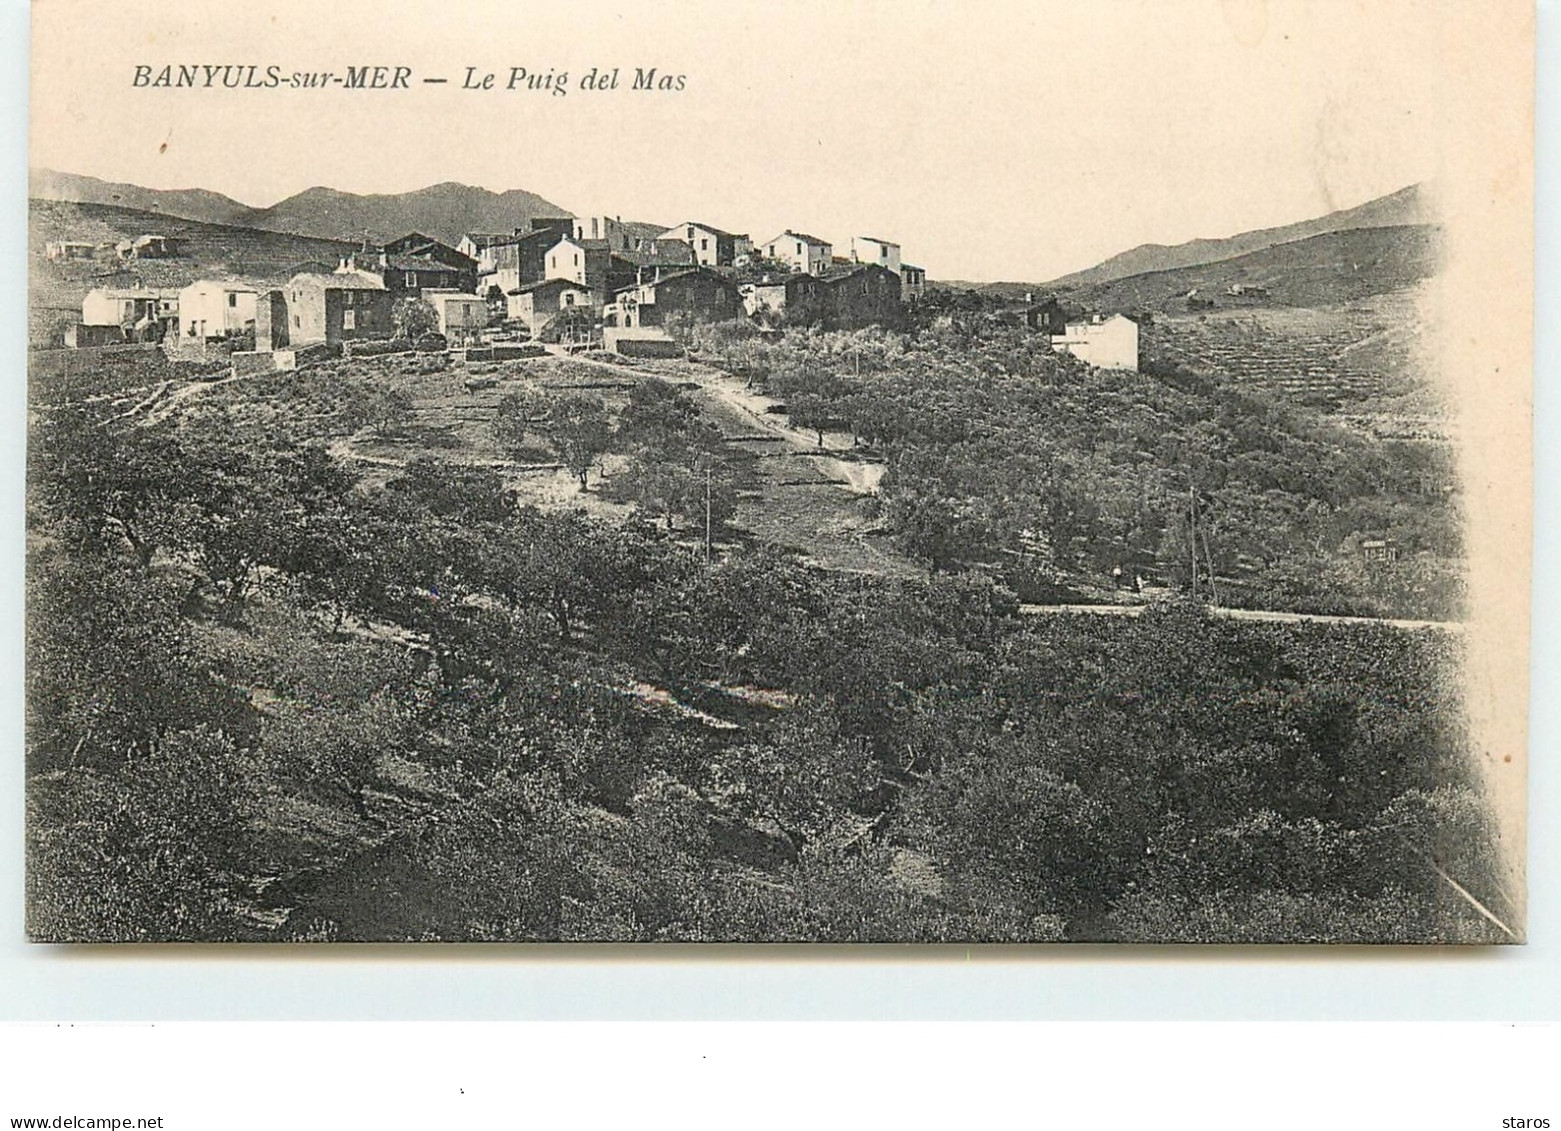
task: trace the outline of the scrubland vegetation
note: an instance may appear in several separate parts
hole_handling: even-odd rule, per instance
[[[99,400],[36,394],[29,459],[28,926],[37,939],[1485,941],[1500,935],[1443,877],[1503,913],[1495,834],[1480,799],[1458,700],[1459,635],[1439,628],[1229,622],[1185,597],[1195,555],[1225,604],[1440,619],[1457,615],[1459,545],[1453,472],[1440,448],[1373,441],[1306,410],[1170,370],[1159,375],[1093,374],[1020,332],[953,311],[903,335],[694,331],[698,352],[786,405],[788,422],[852,458],[885,464],[877,495],[837,494],[908,568],[847,573],[808,563],[809,530],[762,538],[744,520],[774,483],[697,382],[727,380],[692,362],[613,367],[552,359],[494,367],[497,388],[469,393],[441,357],[371,357],[206,387],[162,411],[134,411],[135,392]],[[1166,590],[1143,616],[1024,615],[1020,599],[1102,589],[1119,563]],[[1353,543],[1369,533],[1399,540],[1401,569],[1368,572]]]

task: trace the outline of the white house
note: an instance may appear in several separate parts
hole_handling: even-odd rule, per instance
[[[61,240],[47,242],[45,246],[46,257],[52,260],[69,259],[90,260],[95,257],[97,245],[85,241]]]
[[[451,344],[464,344],[476,340],[488,323],[488,304],[485,299],[475,295],[456,291],[424,291],[422,297],[434,307],[439,317],[439,332],[445,336]]]
[[[683,224],[665,230],[657,236],[657,240],[678,240],[691,245],[696,265],[714,267],[731,266],[751,253],[754,245],[747,235],[730,233],[699,222],[688,221]]]
[[[495,246],[513,241],[515,237],[511,234],[489,233],[465,233],[457,246],[457,251],[478,263],[478,275],[491,274],[495,269],[494,254],[492,250]]]
[[[897,274],[901,273],[901,246],[896,243],[871,237],[857,236],[852,239],[852,258],[854,262],[869,264],[877,264]]]
[[[544,280],[563,279],[586,285],[587,249],[580,243],[569,237],[562,238],[547,251],[544,261]]]
[[[245,284],[231,281],[198,280],[179,291],[179,335],[181,339],[215,339],[242,332],[254,324],[256,316],[257,290]]]
[[[1053,350],[1072,354],[1088,364],[1100,368],[1138,371],[1138,324],[1120,313],[1104,319],[1097,316],[1088,321],[1066,323],[1064,334],[1051,336],[1050,340]]]
[[[818,237],[788,229],[777,236],[759,245],[761,254],[768,259],[786,263],[798,271],[817,276],[827,270],[832,260],[832,245]]]

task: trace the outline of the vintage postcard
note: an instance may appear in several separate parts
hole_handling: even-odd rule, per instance
[[[1502,943],[1523,942],[1532,351],[1533,11],[1515,0],[1238,0],[626,5],[215,3],[147,11],[72,0],[33,4],[28,343],[26,916],[34,941]]]

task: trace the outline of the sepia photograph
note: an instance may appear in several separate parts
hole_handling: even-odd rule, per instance
[[[25,925],[33,943],[900,943],[1512,944],[1524,942],[1533,285],[1533,22],[1528,5],[1372,0],[600,6],[267,3],[134,13],[80,0],[34,2],[27,210]]]

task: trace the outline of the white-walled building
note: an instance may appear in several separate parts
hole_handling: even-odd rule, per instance
[[[1066,323],[1064,334],[1051,336],[1052,349],[1061,352],[1068,352],[1088,364],[1100,368],[1138,371],[1138,324],[1120,313],[1103,320],[1098,316],[1088,321]]]
[[[458,291],[424,291],[422,297],[434,307],[439,319],[439,332],[444,335],[451,344],[468,344],[480,337],[481,331],[488,325],[488,302],[482,297]]]
[[[852,259],[856,262],[866,264],[877,264],[897,274],[901,273],[901,246],[897,243],[864,236],[857,236],[852,239]]]
[[[758,245],[760,253],[764,258],[784,263],[801,272],[817,275],[828,269],[832,258],[832,245],[818,237],[788,229],[777,236]]]
[[[94,288],[82,298],[82,324],[92,326],[132,326],[139,321],[148,318],[176,323],[179,307],[179,291],[163,288]]]
[[[587,255],[586,248],[580,243],[569,237],[563,237],[547,251],[544,261],[544,280],[564,279],[585,285],[587,281],[586,269]]]
[[[700,222],[688,221],[660,233],[657,238],[661,240],[678,240],[689,244],[693,250],[695,262],[699,266],[730,267],[753,251],[753,243],[746,234],[729,233]]]
[[[248,285],[230,281],[198,280],[179,291],[179,335],[181,339],[216,339],[239,333],[254,324],[256,313],[257,291]]]

